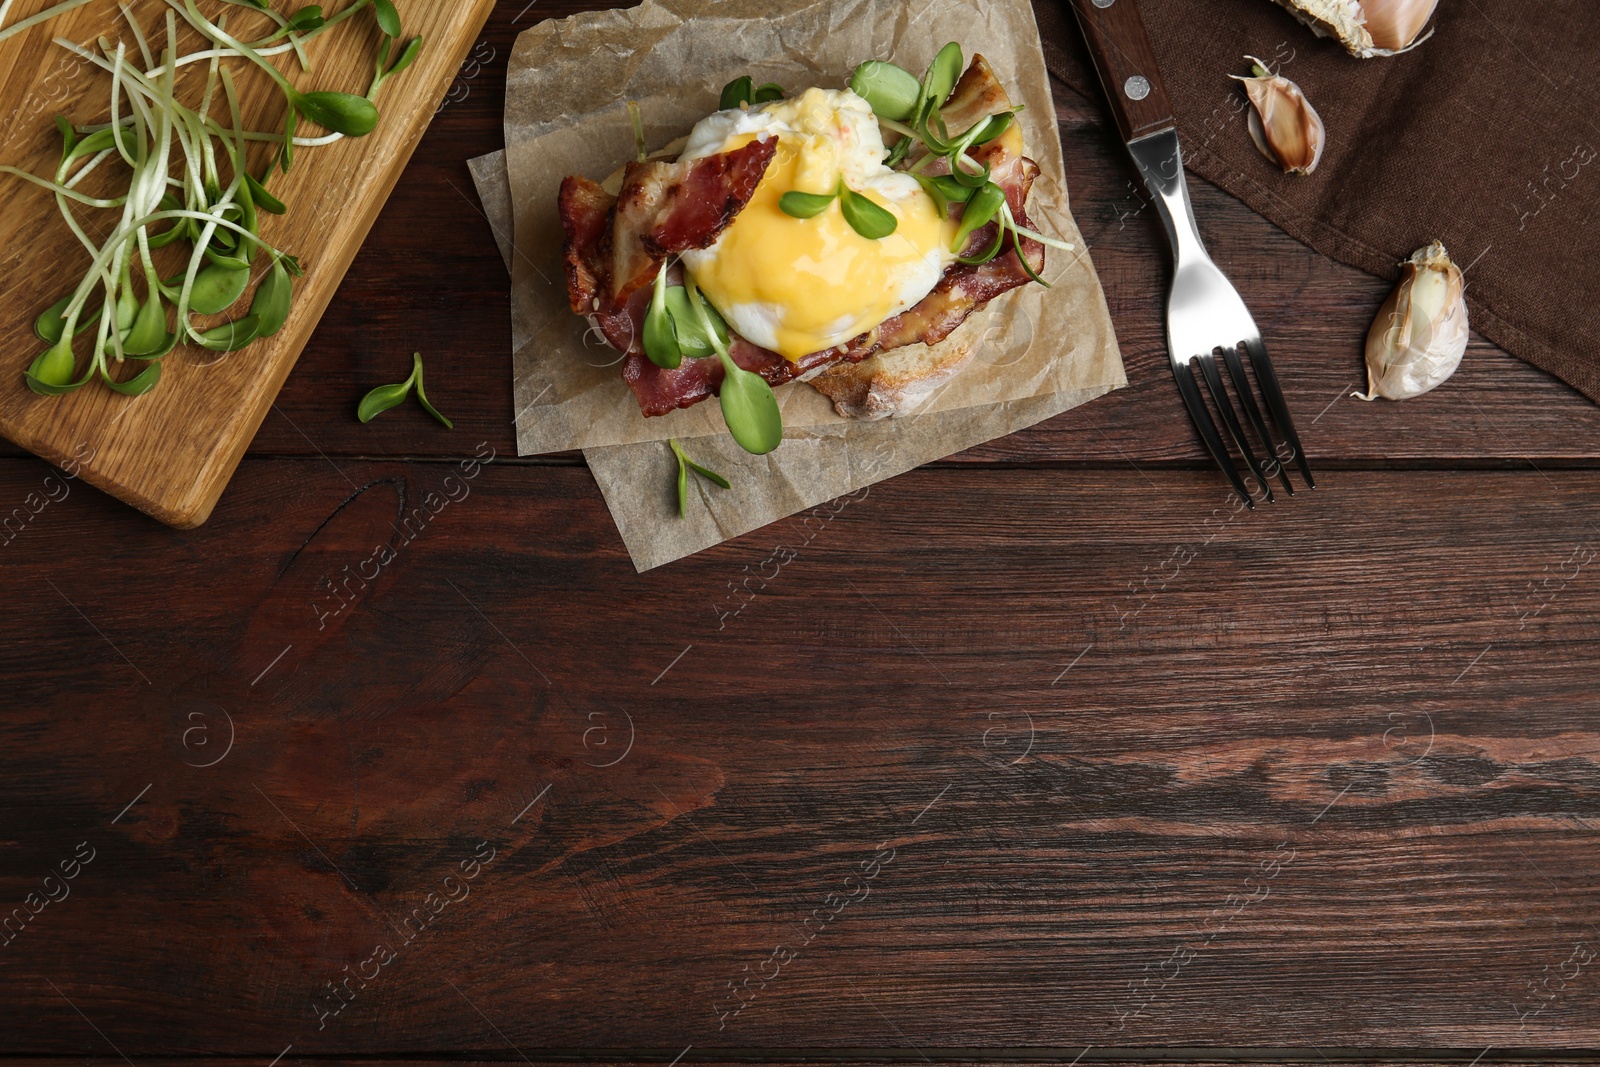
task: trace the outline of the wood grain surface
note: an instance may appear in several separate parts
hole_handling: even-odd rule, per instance
[[[0,246],[10,252],[0,267],[0,349],[8,358],[0,382],[0,434],[55,463],[81,459],[81,477],[173,526],[190,527],[204,522],[322,315],[487,16],[494,0],[450,4],[400,3],[407,36],[422,36],[426,43],[413,67],[384,87],[379,128],[366,137],[298,151],[293,172],[272,182],[272,191],[292,208],[284,217],[263,216],[262,239],[300,258],[307,275],[295,283],[296,299],[283,332],[223,357],[186,345],[164,360],[163,380],[153,392],[138,398],[122,397],[94,382],[67,397],[41,398],[27,389],[21,373],[44,347],[31,331],[34,318],[75,287],[90,259],[60,219],[50,192],[7,176],[1,189]],[[61,153],[51,116],[62,112],[81,124],[106,120],[107,77],[50,41],[56,35],[80,42],[127,33],[114,4],[97,1],[0,45],[0,105],[11,114],[0,152],[6,162],[38,174],[47,172]],[[315,61],[315,75],[292,74],[302,87],[365,93],[379,36],[372,19],[359,17],[305,46]],[[284,101],[263,72],[235,62],[247,129],[282,129]],[[161,26],[166,3],[144,0],[129,7],[152,34]],[[193,64],[178,93],[196,107],[205,64]],[[253,39],[272,28],[260,15],[248,26],[234,7],[234,31]],[[258,145],[250,166],[260,175],[273,149]],[[201,46],[193,30],[178,37],[185,53]]]
[[[361,312],[322,324],[208,526],[174,533],[30,457],[0,457],[0,550],[19,604],[0,632],[0,1059],[21,1063],[697,1063],[1507,1063],[1591,1061],[1600,1045],[1600,693],[1600,412],[1569,389],[1480,343],[1446,387],[1405,405],[1353,402],[1363,333],[1388,284],[1334,266],[1196,181],[1200,224],[1226,270],[1247,280],[1318,472],[1317,491],[1246,513],[1192,442],[1160,351],[1161,244],[1102,106],[1058,89],[1071,191],[1120,331],[1131,387],[1062,417],[642,576],[634,574],[592,480],[576,457],[513,459],[505,273],[461,160],[496,147],[504,60],[517,30],[578,7],[501,3],[339,293]],[[452,434],[406,406],[361,427],[352,410],[366,387],[399,377],[412,349],[428,356],[430,397],[458,422]]]

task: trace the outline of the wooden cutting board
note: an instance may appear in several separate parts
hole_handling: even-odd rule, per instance
[[[425,44],[413,67],[387,82],[379,99],[379,128],[364,138],[299,149],[290,175],[274,175],[268,187],[290,207],[286,216],[262,215],[262,239],[299,258],[304,268],[290,318],[280,334],[224,355],[185,345],[167,356],[160,385],[142,398],[125,398],[95,381],[62,398],[38,397],[25,386],[22,372],[46,346],[32,332],[34,317],[74,289],[90,259],[60,216],[51,193],[9,175],[0,175],[0,433],[54,464],[74,466],[83,479],[174,527],[192,528],[205,522],[347,270],[492,9],[494,0],[396,0],[407,37],[421,35]],[[0,44],[0,163],[51,175],[60,153],[52,117],[61,112],[80,124],[108,120],[109,76],[51,42],[57,35],[87,45],[102,36],[124,41],[136,56],[135,40],[112,0],[99,0]],[[297,88],[366,93],[381,35],[368,8],[307,45],[313,71],[302,72],[291,53],[275,59]],[[282,128],[284,101],[264,73],[243,60],[230,60],[249,130]],[[230,30],[244,40],[266,36],[267,19],[240,7],[203,0],[200,10],[213,20],[226,11]],[[165,40],[165,2],[136,0],[130,5],[158,51]],[[179,97],[197,107],[206,64],[195,63],[179,78]],[[113,225],[121,212],[80,209],[86,230]],[[19,0],[10,16],[13,23],[49,6],[55,0]],[[195,51],[200,39],[179,20],[181,52]],[[263,143],[250,167],[259,176],[273,150]],[[204,323],[239,317],[247,311],[253,287],[229,314]],[[80,375],[93,341],[92,330],[78,343]],[[343,9],[350,0],[324,0],[329,15]],[[302,137],[323,132],[302,122]]]

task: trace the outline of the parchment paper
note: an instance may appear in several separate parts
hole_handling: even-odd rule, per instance
[[[521,35],[510,63],[506,111],[507,151],[472,161],[473,176],[513,275],[513,345],[519,455],[582,447],[638,570],[647,570],[895,474],[1043,420],[1127,383],[1103,295],[1068,208],[1053,103],[1028,0],[997,0],[979,17],[960,0],[844,0],[792,0],[780,5],[733,0],[648,0],[639,8],[583,14],[537,26]],[[712,402],[662,418],[644,419],[614,364],[616,357],[567,307],[555,202],[560,179],[570,172],[602,179],[632,155],[633,138],[625,101],[639,101],[652,148],[673,140],[715,107],[722,84],[743,73],[796,90],[809,85],[842,86],[862,58],[889,58],[919,72],[947,39],[984,54],[1019,102],[1027,152],[1043,167],[1029,209],[1043,227],[1080,247],[1076,254],[1050,252],[1045,275],[1054,287],[1029,286],[997,300],[976,325],[982,339],[973,360],[914,414],[874,423],[845,419],[816,391],[797,383],[777,389],[786,428],[784,445],[766,457],[750,457],[730,441]],[[694,458],[731,478],[733,490],[696,485],[688,517],[677,518],[669,437],[678,438]]]

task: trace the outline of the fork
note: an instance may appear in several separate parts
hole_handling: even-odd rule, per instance
[[[1284,465],[1292,458],[1310,489],[1316,486],[1258,328],[1236,289],[1207,254],[1193,215],[1172,108],[1158,72],[1155,56],[1134,0],[1071,0],[1123,139],[1155,203],[1172,250],[1175,268],[1168,296],[1166,331],[1170,365],[1184,404],[1206,448],[1251,509],[1253,499],[1209,411],[1196,380],[1196,368],[1232,440],[1270,503],[1274,499],[1267,472],[1274,471],[1290,496],[1295,492]],[[1248,379],[1240,348],[1249,360],[1266,406],[1290,454],[1274,445]],[[1265,466],[1259,460],[1230,398],[1218,366],[1218,352],[1248,423],[1268,455]]]

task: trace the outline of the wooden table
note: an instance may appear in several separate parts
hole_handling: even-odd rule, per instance
[[[1071,191],[1120,331],[1131,387],[1078,411],[639,577],[580,459],[514,457],[506,276],[462,160],[497,147],[505,59],[518,30],[577,4],[504,2],[457,86],[208,527],[175,533],[8,448],[0,464],[10,616],[0,648],[5,707],[0,808],[0,1049],[10,1062],[552,1061],[1352,1062],[1525,1062],[1600,1047],[1600,693],[1600,408],[1481,341],[1445,388],[1407,404],[1359,403],[1360,341],[1387,285],[1319,257],[1207,185],[1194,188],[1206,240],[1251,297],[1320,477],[1317,491],[1242,512],[1197,447],[1166,369],[1158,319],[1164,259],[1098,103],[1059,92]],[[431,399],[458,423],[447,433],[410,405],[361,427],[353,411],[366,387],[403,377],[413,349],[427,356]]]

